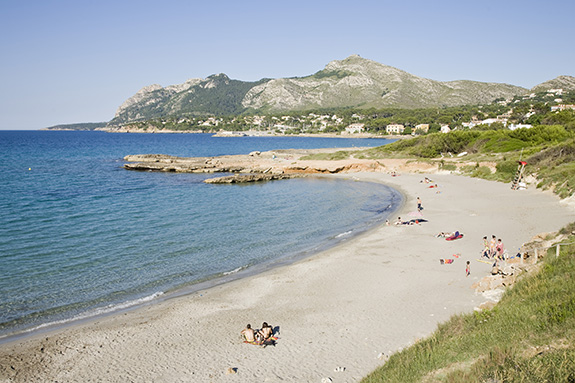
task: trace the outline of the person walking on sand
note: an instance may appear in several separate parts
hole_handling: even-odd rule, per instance
[[[417,197],[417,209],[420,213],[422,209],[423,210],[421,198],[420,200],[420,197]]]
[[[481,255],[489,259],[490,257],[490,247],[489,242],[486,235],[483,238],[483,242],[484,248]]]
[[[469,276],[470,274],[470,261],[467,261],[466,266],[466,276]]]

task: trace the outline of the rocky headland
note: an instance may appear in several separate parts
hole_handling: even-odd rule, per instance
[[[160,154],[129,155],[124,157],[125,163],[124,168],[128,170],[191,173],[234,173],[233,176],[221,177],[221,181],[210,179],[205,182],[246,182],[261,181],[299,177],[312,174],[330,174],[364,172],[395,172],[418,173],[422,172],[433,173],[438,172],[437,164],[427,161],[420,161],[412,159],[373,159],[355,158],[354,153],[364,148],[331,148],[327,149],[295,150],[297,149],[278,150],[263,152],[256,151],[243,155],[230,155],[215,157],[178,157]],[[343,150],[349,153],[348,158],[335,160],[320,160],[308,157],[315,154],[328,154]]]

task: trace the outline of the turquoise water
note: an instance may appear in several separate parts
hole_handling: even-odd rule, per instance
[[[363,139],[258,137],[218,138],[203,134],[114,134],[87,132],[0,131],[0,305],[0,338],[44,326],[113,311],[155,299],[223,276],[238,275],[275,263],[289,261],[343,241],[385,219],[400,202],[400,194],[383,185],[329,179],[307,178],[243,185],[208,185],[201,181],[214,175],[124,171],[122,158],[129,154],[158,153],[183,156],[212,156],[291,148],[378,146],[390,142],[385,140]]]

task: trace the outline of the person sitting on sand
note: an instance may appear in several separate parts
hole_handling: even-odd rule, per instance
[[[398,216],[396,223],[395,221],[395,225],[403,225],[403,223],[400,216],[399,218]]]
[[[251,328],[251,324],[247,324],[246,328],[241,332],[242,336],[244,337],[246,341],[250,342],[254,342],[255,340],[255,333],[253,329]]]
[[[259,338],[260,336],[260,341],[264,341],[269,339],[273,334],[273,327],[266,323],[268,322],[263,322],[261,329],[258,332]]]

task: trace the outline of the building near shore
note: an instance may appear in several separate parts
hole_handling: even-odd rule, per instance
[[[402,133],[406,130],[405,129],[404,125],[400,124],[391,124],[386,126],[386,132],[389,134],[394,134],[392,133],[399,134],[404,134]]]
[[[420,125],[416,125],[411,134],[414,136],[417,134],[424,134],[428,133],[429,129],[429,124],[418,124]]]
[[[351,134],[360,133],[364,132],[364,128],[365,124],[363,123],[354,123],[345,128],[345,133],[347,134]]]

